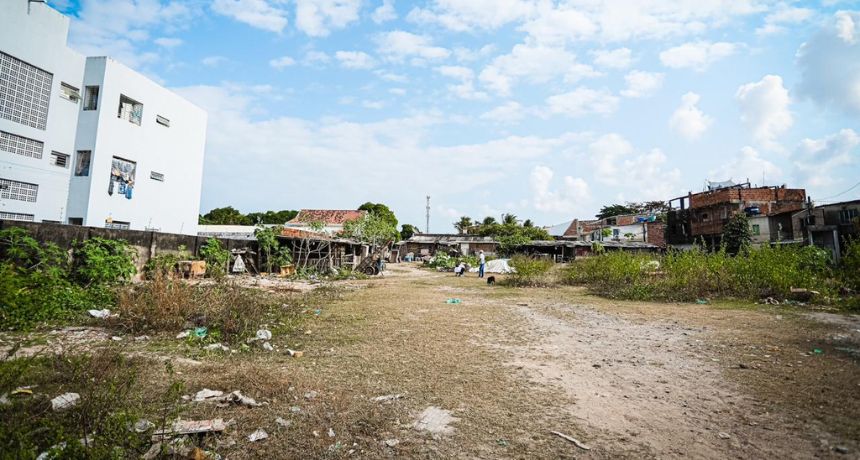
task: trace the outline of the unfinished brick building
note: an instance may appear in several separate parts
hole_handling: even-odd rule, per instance
[[[806,199],[805,189],[790,189],[785,186],[773,186],[751,187],[749,183],[715,187],[710,190],[669,200],[670,210],[667,216],[667,227],[666,238],[668,243],[674,245],[692,244],[700,239],[713,247],[720,245],[723,227],[733,215],[743,212],[749,216],[753,242],[757,244],[793,239],[792,221],[791,214],[804,208]]]

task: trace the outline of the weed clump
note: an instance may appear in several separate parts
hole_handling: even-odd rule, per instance
[[[505,279],[505,283],[514,286],[528,286],[532,287],[543,286],[550,286],[553,282],[551,271],[555,265],[552,260],[544,258],[536,258],[518,255],[510,259],[509,264],[516,271]]]

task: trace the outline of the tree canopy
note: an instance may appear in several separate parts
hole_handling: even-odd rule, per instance
[[[398,221],[395,215],[386,204],[378,203],[366,202],[357,209],[369,212],[368,213],[376,215],[389,224],[392,228],[397,229]]]
[[[596,218],[601,219],[622,215],[637,214],[648,214],[661,215],[669,210],[667,202],[656,200],[658,201],[632,202],[628,202],[624,204],[613,204],[602,207]]]
[[[467,233],[469,228],[474,225],[472,219],[466,216],[462,216],[458,221],[453,224],[458,233],[463,234]]]
[[[346,222],[340,235],[347,238],[377,246],[381,245],[389,241],[396,241],[400,235],[396,228],[390,224],[390,221],[380,214],[369,212],[367,215],[360,219],[350,221]]]
[[[215,208],[203,215],[199,216],[198,223],[202,225],[245,225],[268,224],[282,225],[296,216],[299,211],[291,210],[254,212],[244,214],[231,206],[225,206],[227,207]]]
[[[752,241],[752,233],[750,228],[749,219],[746,214],[741,212],[733,215],[723,227],[722,242],[729,253],[735,254],[749,247]]]
[[[408,239],[415,234],[418,233],[418,228],[410,224],[402,224],[400,234],[401,239],[404,240]]]

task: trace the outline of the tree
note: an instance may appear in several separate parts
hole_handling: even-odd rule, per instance
[[[487,216],[482,220],[481,225],[486,226],[492,225],[497,223],[496,219],[495,218],[491,216]]]
[[[282,232],[283,227],[277,225],[268,227],[258,226],[254,233],[259,245],[260,249],[265,255],[265,259],[267,270],[270,274],[273,268],[277,268],[283,265],[289,264],[292,260],[292,256],[289,250],[286,246],[281,246],[278,237]]]
[[[352,239],[357,241],[371,244],[373,246],[379,246],[390,241],[395,241],[399,237],[399,233],[386,217],[376,213],[370,213],[363,217],[363,218],[346,222],[340,235],[346,238]]]
[[[252,223],[248,217],[244,215],[238,210],[230,206],[226,206],[228,207],[216,208],[203,215],[199,222],[200,224],[219,225],[251,225]]]
[[[516,225],[517,223],[517,216],[513,214],[509,213],[506,213],[502,215],[502,224],[505,225]]]
[[[522,226],[527,228],[534,227],[534,225],[531,219],[527,219],[523,222]]]
[[[722,242],[725,246],[728,252],[735,254],[748,249],[752,241],[752,236],[750,228],[749,219],[745,213],[741,212],[732,216],[723,228],[722,238]]]
[[[396,231],[398,221],[394,213],[385,204],[366,202],[359,207],[358,210],[366,211],[370,214],[376,215],[388,223]]]
[[[474,225],[472,219],[466,216],[462,216],[458,221],[453,224],[458,233],[463,234],[467,233],[469,228]]]
[[[292,210],[283,210],[279,211],[274,211],[256,212],[248,213],[246,216],[252,224],[267,224],[282,225],[295,217],[298,213],[298,211]]]
[[[414,234],[418,233],[418,228],[410,224],[402,224],[400,234],[401,239],[404,240],[411,238]]]
[[[596,216],[597,219],[603,219],[608,217],[612,217],[620,215],[633,214],[637,211],[634,208],[627,205],[617,204],[611,204],[613,205],[603,206],[600,211]]]

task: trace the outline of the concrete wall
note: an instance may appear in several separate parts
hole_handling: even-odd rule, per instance
[[[16,135],[43,142],[44,146],[41,158],[33,158],[0,150],[0,178],[9,179],[39,185],[36,203],[0,198],[0,211],[33,215],[35,221],[44,220],[66,221],[66,197],[68,190],[71,165],[64,168],[53,165],[51,151],[73,156],[77,119],[80,103],[60,97],[60,87],[63,82],[80,89],[84,70],[84,57],[65,46],[70,22],[66,17],[46,5],[39,3],[29,3],[24,0],[0,0],[0,51],[52,74],[51,89],[48,107],[47,123],[44,130],[6,119],[0,118],[0,130]]]

